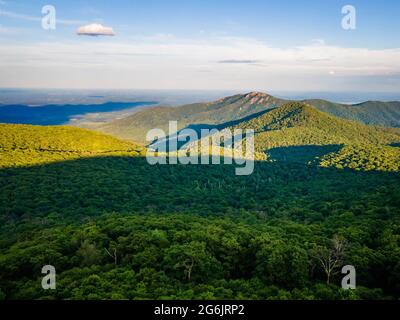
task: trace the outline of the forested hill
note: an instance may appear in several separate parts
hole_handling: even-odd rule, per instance
[[[323,166],[333,166],[341,169],[345,167],[360,170],[400,171],[400,148],[393,146],[400,142],[400,129],[370,126],[354,121],[342,119],[320,111],[309,105],[301,102],[289,102],[278,108],[268,111],[253,119],[243,122],[228,128],[232,130],[239,128],[255,130],[255,151],[266,153],[270,160],[309,161],[316,161]],[[319,151],[315,152],[318,146]]]
[[[178,121],[179,129],[192,125],[198,124],[205,125],[215,125],[237,120],[251,116],[263,111],[277,107],[285,103],[285,100],[278,99],[264,93],[252,92],[247,94],[228,97],[209,103],[199,103],[175,107],[159,107],[151,108],[138,112],[131,116],[108,123],[98,128],[100,131],[114,135],[121,138],[144,143],[146,134],[150,129],[159,128],[168,132],[168,121]]]
[[[320,111],[308,104],[297,102],[289,102],[280,107],[267,112],[253,119],[241,122],[232,128],[253,129],[256,133],[256,149],[260,151],[274,147],[309,145],[353,144],[379,144],[383,145],[400,142],[400,129],[378,127],[365,125],[361,123],[354,121],[342,119]]]
[[[377,101],[369,101],[357,104],[348,105],[335,103],[324,100],[315,99],[313,100],[304,100],[304,102],[314,106],[315,107],[320,110],[342,118],[359,121],[371,125],[376,125],[388,127],[400,127],[400,102],[398,101],[387,102]]]
[[[193,125],[221,125],[230,122],[244,121],[256,117],[262,112],[279,107],[290,101],[277,98],[265,93],[257,92],[250,92],[250,93],[228,97],[209,103],[199,103],[175,107],[156,107],[143,110],[125,118],[117,120],[111,122],[100,126],[98,130],[115,136],[121,138],[142,143],[146,143],[145,138],[146,134],[150,129],[157,128],[168,130],[168,121],[178,121],[179,129]],[[318,109],[344,119],[354,120],[366,124],[383,126],[388,127],[400,127],[400,102],[375,102],[371,101],[359,104],[351,105],[347,105],[335,103],[323,100],[307,100],[302,101]]]
[[[1,125],[0,151],[0,299],[330,299],[396,299],[400,298],[399,245],[400,177],[398,173],[381,172],[377,166],[373,172],[335,169],[335,159],[325,159],[330,168],[322,168],[314,163],[308,164],[288,161],[256,162],[254,173],[248,176],[236,176],[231,165],[149,165],[134,145],[100,134],[74,128]],[[302,105],[288,105],[259,117],[257,129],[272,132],[306,127],[323,128],[329,134],[329,124],[342,125],[339,130],[349,130],[344,137],[349,139],[350,129],[332,116],[322,116],[320,112]],[[329,279],[319,259],[330,255],[337,242],[343,245],[340,262]],[[357,290],[341,290],[341,265],[354,265],[357,271]],[[42,290],[42,267],[50,263],[57,269],[57,290]],[[358,161],[347,153],[345,145],[340,156],[349,161],[348,167]],[[306,146],[308,155],[319,148],[328,146]],[[374,132],[365,131],[367,138],[374,139]],[[296,152],[291,147],[283,147],[291,154]]]
[[[101,155],[126,153],[139,155],[144,149],[136,144],[119,140],[114,137],[88,130],[65,126],[40,126],[24,125],[0,124],[0,167],[4,167],[26,165],[31,165],[56,161],[61,160],[73,159],[86,156],[97,156]]]
[[[0,125],[0,299],[326,299],[398,299],[400,295],[399,249],[400,215],[400,176],[396,167],[400,162],[396,148],[384,145],[398,138],[396,129],[380,129],[337,118],[303,104],[289,103],[238,125],[257,129],[256,144],[261,148],[261,135],[276,134],[267,139],[286,146],[267,149],[268,155],[276,161],[256,161],[253,175],[236,177],[233,165],[149,165],[143,155],[144,149],[109,136],[77,128]],[[357,290],[341,290],[342,265],[354,265],[357,272]],[[42,290],[42,267],[49,264],[55,266],[57,273],[57,290]],[[320,259],[330,258],[337,243],[343,248],[336,269],[328,276]],[[321,162],[298,161],[304,154],[308,157],[326,153]],[[358,144],[346,144],[332,151],[338,141]],[[286,161],[287,155],[295,155],[296,161]],[[340,165],[352,170],[337,170]],[[373,147],[383,149],[378,154]]]

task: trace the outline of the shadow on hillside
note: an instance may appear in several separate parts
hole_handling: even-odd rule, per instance
[[[193,130],[197,136],[197,137],[193,142],[198,140],[201,136],[202,130],[207,130],[218,129],[216,125],[200,124],[193,124],[195,125],[190,125],[186,127],[171,135],[168,135],[164,138],[156,139],[151,143],[147,145],[148,148],[159,149],[166,145],[165,152],[173,152],[178,150],[182,148],[191,138],[185,134],[185,130]],[[172,148],[169,142],[177,139],[176,148]]]
[[[275,215],[284,216],[290,214],[294,207],[298,208],[299,201],[318,215],[329,215],[331,202],[346,204],[356,198],[368,198],[373,194],[374,200],[389,205],[400,206],[399,201],[385,197],[385,192],[376,193],[379,188],[388,192],[399,189],[400,175],[376,172],[360,172],[327,168],[295,162],[256,162],[253,175],[246,176],[235,176],[235,165],[149,165],[145,158],[117,156],[85,158],[80,159],[22,168],[0,169],[0,224],[10,232],[10,224],[26,221],[39,225],[82,222],[93,217],[112,212],[131,213],[193,213],[201,215],[209,215],[240,214],[241,210],[252,212],[262,212],[273,217]]]
[[[240,119],[223,123],[217,126],[219,130],[220,129],[221,130],[225,128],[238,125],[243,122],[252,120],[253,119],[263,115],[272,111],[276,109],[277,108],[270,108],[272,109],[264,110],[259,112],[245,117]]]
[[[343,146],[341,145],[328,145],[324,146],[314,145],[306,145],[304,146],[299,146],[279,147],[271,149],[264,151],[269,155],[269,159],[274,161],[293,162],[307,163],[314,160],[322,157],[330,153],[340,151]]]
[[[164,139],[154,140],[158,142],[153,142],[147,145],[147,147],[156,148],[160,147],[165,143],[171,140],[181,136],[185,130],[189,129],[195,131],[198,137],[205,138],[205,136],[202,137],[201,134],[202,130],[209,130],[216,129],[221,131],[229,127],[235,126],[243,122],[251,120],[269,112],[270,112],[276,108],[265,110],[260,112],[247,116],[238,120],[226,122],[221,124],[191,124],[180,130],[176,134],[166,136]],[[179,149],[189,141],[189,137],[182,141],[178,141],[177,145]],[[176,151],[176,149],[167,148],[166,151]]]

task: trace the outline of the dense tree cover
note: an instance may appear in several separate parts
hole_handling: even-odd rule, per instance
[[[341,119],[317,110],[309,105],[297,102],[291,102],[280,107],[269,111],[253,119],[241,122],[231,128],[234,129],[252,129],[256,131],[255,140],[255,149],[261,152],[272,148],[294,146],[321,145],[319,146],[344,144],[345,145],[383,145],[400,142],[400,130],[398,129],[369,126],[353,121]]]
[[[313,99],[311,100],[303,101],[315,107],[319,110],[346,119],[359,121],[366,124],[390,127],[400,127],[400,102],[398,101],[385,102],[381,101],[368,101],[361,103],[351,105],[335,103],[319,99]]]
[[[82,225],[75,224],[63,227],[44,228],[30,232],[28,236],[21,235],[19,241],[2,250],[0,260],[2,289],[8,298],[29,299],[155,299],[353,299],[390,298],[398,295],[394,284],[399,283],[398,262],[400,253],[392,250],[398,246],[398,229],[386,225],[377,239],[378,247],[370,248],[367,243],[361,243],[354,239],[343,263],[356,263],[358,272],[358,289],[353,291],[340,290],[340,276],[336,273],[328,286],[322,269],[312,257],[313,248],[320,246],[329,248],[331,231],[328,225],[295,223],[282,219],[271,219],[266,223],[250,214],[229,218],[201,217],[189,214],[159,215],[108,214]],[[45,291],[41,289],[41,267],[49,262],[57,267],[57,291]],[[115,250],[117,257],[116,261],[106,253]],[[349,236],[346,229],[336,231]]]
[[[63,126],[49,126],[45,127],[41,126],[0,124],[0,168],[14,167],[48,163],[59,161],[77,159],[84,157],[115,155],[123,155],[136,156],[145,154],[144,148],[139,145],[119,140],[113,137],[88,130]]]
[[[324,273],[308,252],[315,244],[329,248],[333,235],[340,234],[351,244],[346,261],[357,268],[359,285],[364,288],[350,296],[354,298],[379,297],[399,297],[398,261],[400,257],[399,242],[400,176],[381,173],[357,173],[347,170],[339,171],[298,164],[258,163],[254,174],[248,177],[236,177],[232,166],[149,166],[144,159],[129,157],[103,157],[77,160],[43,166],[4,169],[0,172],[1,188],[1,212],[0,262],[2,291],[10,298],[39,298],[49,294],[38,289],[40,275],[37,270],[41,264],[53,264],[61,271],[56,297],[71,298],[261,298],[348,298],[347,294],[338,290],[338,277],[327,287]],[[105,247],[111,254],[116,248],[118,260],[115,267],[114,259],[107,254]],[[147,236],[157,239],[152,246],[148,244]],[[246,266],[246,262],[258,261],[255,265]],[[138,228],[145,233],[146,237],[141,238]],[[248,235],[241,239],[243,227]],[[77,241],[73,235],[82,233]],[[212,243],[207,237],[215,237]],[[119,237],[129,237],[123,241]],[[190,274],[188,268],[193,264]]]
[[[400,129],[369,126],[353,121],[341,119],[317,110],[311,106],[300,102],[290,102],[255,117],[224,128],[232,131],[236,129],[255,129],[255,149],[257,153],[257,160],[281,161],[310,162],[326,167],[346,168],[369,171],[373,170],[399,172],[400,149],[396,146],[400,140]],[[267,154],[264,158],[258,155]]]
[[[41,126],[0,124],[0,152],[4,152],[18,150],[27,150],[50,151],[55,152],[59,151],[64,152],[86,152],[84,153],[94,152],[129,151],[135,150],[139,147],[134,144],[122,141],[110,136],[83,129],[64,126],[49,126],[45,127]]]
[[[54,153],[35,146],[21,150],[17,144],[11,149],[2,148],[0,162],[0,298],[46,299],[51,298],[76,299],[218,299],[379,299],[400,297],[400,176],[398,172],[387,172],[329,168],[322,168],[310,157],[290,159],[279,149],[274,162],[257,162],[254,173],[249,176],[236,176],[232,165],[203,165],[199,166],[171,165],[149,166],[137,147],[92,149],[89,158],[84,148],[79,152],[54,147]],[[357,271],[358,290],[346,291],[340,289],[340,268],[335,269],[328,284],[326,272],[316,257],[329,251],[336,237],[344,238],[347,244],[342,264],[353,264]],[[57,268],[57,291],[41,290],[41,267],[47,263]],[[339,151],[331,147],[308,146],[299,153],[307,156]],[[66,133],[62,139],[65,144],[71,137]],[[29,135],[22,139],[24,144],[35,144],[27,140]],[[33,158],[23,160],[24,154]]]
[[[349,168],[356,170],[372,171],[373,170],[385,171],[400,172],[400,148],[393,146],[366,145],[360,146],[353,146],[345,146],[337,152],[333,152],[326,155],[320,160],[320,165],[324,167]]]

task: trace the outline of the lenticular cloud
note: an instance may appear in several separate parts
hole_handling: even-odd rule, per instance
[[[95,36],[113,36],[115,35],[113,29],[110,27],[106,27],[100,24],[89,24],[91,25],[86,25],[79,28],[78,27],[77,33],[78,35]]]

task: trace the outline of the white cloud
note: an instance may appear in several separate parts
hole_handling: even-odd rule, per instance
[[[131,37],[125,42],[86,41],[82,39],[72,42],[49,42],[21,45],[0,43],[0,86],[74,87],[180,89],[221,89],[236,90],[253,89],[276,90],[378,90],[396,90],[400,85],[400,48],[389,49],[345,48],[321,43],[289,48],[274,47],[255,39],[227,37],[212,37],[205,39],[185,39],[172,36],[158,35],[149,37]],[[219,63],[226,60],[232,63]]]
[[[89,24],[91,25],[86,25],[79,28],[78,27],[77,33],[78,35],[97,36],[113,36],[115,35],[113,29],[110,27],[106,27],[100,24]]]

